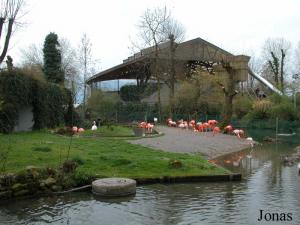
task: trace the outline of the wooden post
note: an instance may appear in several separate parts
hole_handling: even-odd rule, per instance
[[[276,143],[277,143],[278,129],[278,117],[276,117]]]

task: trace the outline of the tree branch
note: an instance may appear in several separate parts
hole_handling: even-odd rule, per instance
[[[10,39],[12,31],[13,23],[14,23],[14,19],[12,18],[10,18],[8,24],[7,32],[5,40],[4,47],[1,54],[0,59],[0,64],[2,63],[4,59],[8,49]]]
[[[5,18],[3,17],[1,17],[0,20],[0,41],[1,39],[3,26],[5,22]]]
[[[228,93],[225,88],[225,87],[221,82],[217,81],[216,82],[222,89],[226,96],[227,94],[228,96]]]

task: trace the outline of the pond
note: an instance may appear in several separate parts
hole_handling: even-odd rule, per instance
[[[281,163],[280,157],[292,153],[295,146],[288,143],[267,144],[216,159],[217,162],[233,171],[242,173],[244,178],[241,182],[191,183],[166,185],[162,184],[138,186],[136,196],[127,198],[107,199],[96,198],[90,192],[72,193],[64,196],[46,197],[36,199],[18,200],[0,205],[0,224],[76,224],[80,225],[89,224],[223,224],[227,223],[242,224],[300,224],[300,193],[300,178],[297,165],[285,166]],[[258,221],[261,209],[268,213],[289,213],[293,221],[277,222]],[[240,163],[232,163],[238,161]]]

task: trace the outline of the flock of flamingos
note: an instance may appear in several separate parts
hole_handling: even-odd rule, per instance
[[[221,132],[221,128],[217,126],[219,121],[215,120],[209,120],[206,122],[196,122],[195,120],[185,121],[183,119],[179,120],[176,122],[174,121],[170,118],[168,118],[166,122],[169,127],[177,127],[183,129],[190,129],[194,131],[195,132],[212,132],[214,136],[215,135]],[[233,129],[232,125],[228,125],[223,128],[223,133],[236,135],[239,138],[245,138],[245,134],[244,130],[240,129]],[[152,133],[154,126],[154,124],[148,123],[143,121],[143,122],[138,123],[138,127],[146,129],[149,133]],[[75,126],[71,128],[74,133],[80,133],[86,131],[82,128],[79,128]],[[94,120],[91,130],[97,130],[96,122]]]
[[[209,120],[206,122],[196,122],[195,120],[185,121],[183,119],[176,121],[174,121],[170,118],[168,118],[166,122],[169,127],[177,127],[183,129],[190,129],[194,131],[195,132],[212,132],[214,136],[215,135],[221,132],[221,131],[220,127],[216,126],[218,125],[218,121],[214,120]],[[233,125],[228,125],[224,127],[223,132],[223,133],[236,135],[239,138],[245,138],[245,134],[244,130],[240,129],[233,129]],[[138,126],[147,130],[147,131],[151,133],[154,127],[154,125],[150,123],[144,122],[140,122]]]

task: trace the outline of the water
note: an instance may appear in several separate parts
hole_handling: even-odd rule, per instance
[[[244,180],[240,182],[193,183],[165,185],[161,184],[141,186],[137,188],[136,196],[132,197],[112,199],[97,199],[90,192],[75,193],[54,197],[45,197],[36,199],[18,200],[0,205],[0,224],[72,224],[77,225],[103,224],[107,225],[118,224],[237,224],[300,224],[300,217],[298,213],[300,209],[300,179],[296,165],[289,167],[283,165],[280,160],[280,156],[291,154],[294,147],[286,143],[277,145],[271,144],[256,147],[253,151],[249,150],[243,151],[219,158],[217,162],[236,172],[242,172]],[[293,220],[284,222],[258,222],[259,210],[275,213],[291,213]]]

